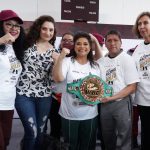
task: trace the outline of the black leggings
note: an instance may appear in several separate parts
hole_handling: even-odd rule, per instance
[[[138,105],[140,115],[141,123],[141,150],[150,150],[150,140],[149,142],[150,138],[150,106],[140,106]]]

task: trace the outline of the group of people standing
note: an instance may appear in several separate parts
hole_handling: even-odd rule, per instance
[[[4,10],[0,12],[0,76],[1,80],[0,91],[0,150],[6,150],[10,140],[14,108],[15,106],[24,128],[24,135],[22,139],[22,150],[40,150],[42,138],[49,113],[52,120],[52,132],[56,125],[53,126],[53,118],[56,122],[54,113],[61,124],[61,131],[65,142],[69,144],[69,150],[94,150],[96,143],[96,135],[99,121],[101,126],[100,128],[104,145],[106,150],[132,150],[132,136],[132,104],[130,100],[130,96],[133,92],[139,108],[141,121],[141,150],[150,150],[149,140],[150,132],[148,117],[150,111],[149,92],[148,88],[150,83],[150,69],[149,64],[150,50],[150,12],[144,12],[139,15],[134,26],[134,30],[138,37],[145,39],[142,43],[138,45],[132,57],[125,53],[121,48],[122,41],[120,33],[115,30],[109,31],[105,36],[105,44],[108,50],[108,54],[102,58],[102,49],[96,37],[91,34],[81,31],[74,34],[69,33],[63,34],[59,52],[54,46],[56,38],[56,28],[54,18],[48,15],[41,16],[35,20],[26,35],[22,26],[23,20],[12,10]],[[96,75],[113,88],[113,95],[109,97],[104,97],[100,99],[101,105],[90,105],[82,102],[77,95],[69,93],[66,89],[69,84],[73,84],[79,82],[90,74]],[[54,100],[62,98],[58,103]],[[57,91],[54,91],[53,86],[56,86]],[[57,135],[60,139],[60,130]],[[98,106],[100,111],[98,117]],[[59,108],[59,116],[57,113]],[[56,110],[54,106],[57,106]]]

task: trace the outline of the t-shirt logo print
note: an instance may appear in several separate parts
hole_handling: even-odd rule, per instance
[[[111,68],[113,69],[108,69],[106,72],[106,81],[108,85],[113,85],[113,83],[116,78],[116,68]]]

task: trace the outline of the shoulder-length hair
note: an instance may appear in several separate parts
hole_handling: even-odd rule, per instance
[[[146,11],[148,12],[143,12],[140,14],[139,15],[137,18],[133,27],[133,31],[136,35],[138,38],[142,38],[142,36],[141,36],[139,31],[138,28],[138,23],[139,19],[143,17],[144,16],[148,16],[150,19],[150,12]]]
[[[92,51],[92,40],[89,34],[85,32],[81,31],[80,31],[78,32],[74,35],[74,40],[73,38],[74,43],[74,47],[75,47],[76,41],[80,38],[86,38],[88,41],[91,49],[90,50],[87,56],[88,61],[89,60],[91,67],[93,67],[98,64],[94,61],[94,59]],[[75,50],[73,50],[72,56],[72,60],[74,60],[77,56]]]
[[[24,54],[24,48],[23,47],[25,39],[25,33],[23,27],[20,27],[20,32],[19,37],[15,40],[16,41],[12,43],[13,48],[17,58],[19,60],[22,62]],[[5,34],[3,27],[3,21],[0,21],[0,37],[4,36]],[[1,45],[0,46],[0,51],[4,51],[6,47],[6,46],[7,45],[3,44]]]
[[[52,43],[53,47],[56,39],[56,31],[55,22],[54,18],[48,15],[45,15],[41,16],[34,21],[32,25],[31,25],[27,34],[25,46],[25,50],[26,49],[30,47],[34,44],[35,44],[38,39],[40,38],[40,34],[41,28],[44,22],[48,21],[49,22],[53,23],[54,25],[54,33],[53,37],[49,42],[51,45]]]

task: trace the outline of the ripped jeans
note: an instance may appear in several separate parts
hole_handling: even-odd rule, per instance
[[[19,116],[23,125],[24,129],[23,146],[23,150],[40,150],[41,139],[43,134],[43,129],[44,129],[47,118],[50,111],[51,101],[51,97],[40,97],[42,98],[27,97],[23,95],[18,95],[17,93],[15,104],[16,109]]]

